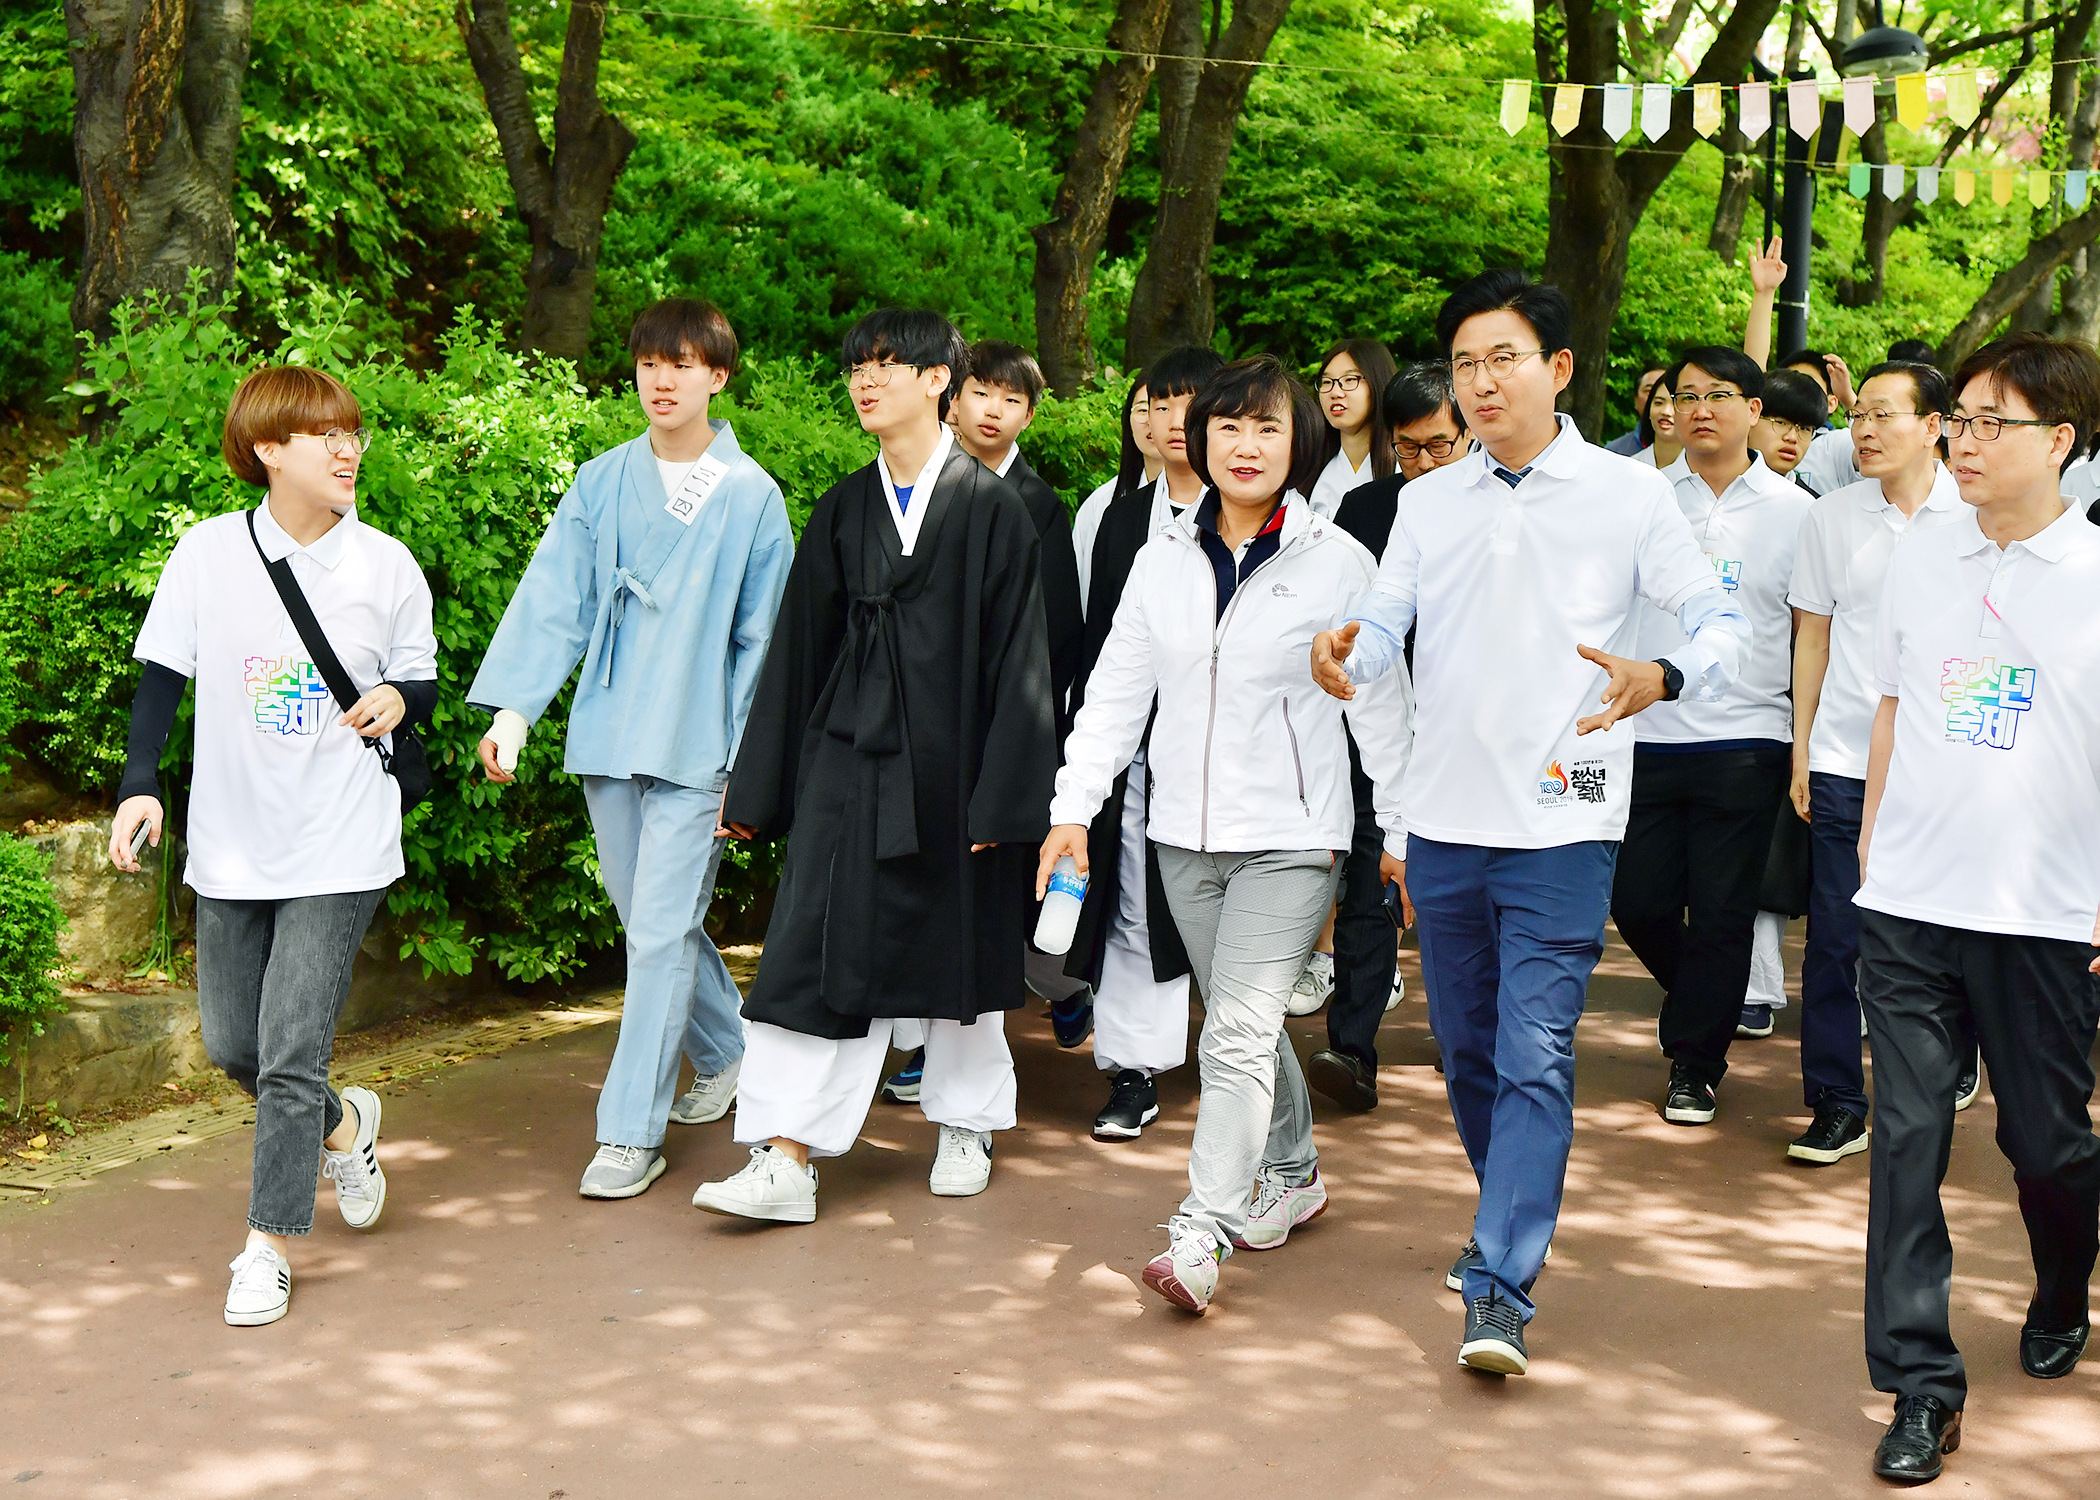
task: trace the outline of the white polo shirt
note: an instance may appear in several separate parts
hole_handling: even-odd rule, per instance
[[[1652,705],[1632,721],[1638,743],[1688,745],[1751,740],[1791,742],[1791,616],[1786,597],[1802,520],[1814,500],[1806,491],[1771,470],[1760,455],[1718,497],[1682,456],[1661,473],[1672,484],[1677,502],[1717,579],[1749,619],[1752,634],[1733,685],[1717,701],[1684,699]],[[1650,604],[1642,605],[1638,657],[1649,660],[1675,657],[1688,643],[1678,618]]]
[[[357,732],[337,722],[343,712],[315,667],[250,540],[245,510],[200,521],[178,541],[160,577],[133,655],[195,679],[195,739],[185,882],[203,896],[225,900],[278,899],[381,889],[403,874],[399,790]],[[436,678],[431,595],[408,548],[348,514],[312,545],[300,547],[276,524],[265,503],[254,510],[257,541],[272,560],[289,556],[293,573],[328,640],[360,694],[383,682]]]
[[[1814,501],[1802,526],[1787,600],[1793,608],[1830,618],[1830,654],[1809,736],[1809,769],[1813,772],[1865,780],[1872,726],[1881,696],[1873,681],[1873,653],[1883,585],[1891,558],[1906,535],[1943,526],[1970,514],[1947,467],[1939,465],[1929,495],[1910,518],[1884,498],[1879,479],[1867,479]]]
[[[1899,699],[1892,759],[1872,835],[1866,881],[1855,900],[1864,908],[1966,930],[2089,941],[2100,904],[2100,613],[2100,533],[2075,506],[2034,537],[1999,549],[1980,529],[1967,505],[1951,524],[1907,538],[1889,563],[1876,635],[1875,688]]]
[[[1366,681],[1393,665],[1410,620],[1416,621],[1414,741],[1402,785],[1401,808],[1408,831],[1437,841],[1527,850],[1624,836],[1634,743],[1632,723],[1577,737],[1576,720],[1598,712],[1608,674],[1576,653],[1581,643],[1621,657],[1635,655],[1643,598],[1666,611],[1718,612],[1673,661],[1685,674],[1688,693],[1724,694],[1748,633],[1695,541],[1667,481],[1653,470],[1587,443],[1564,416],[1560,434],[1513,489],[1498,477],[1483,447],[1404,486],[1373,592],[1341,618],[1365,622],[1349,662],[1352,679]]]
[[[1853,435],[1847,427],[1823,430],[1814,437],[1796,472],[1819,497],[1860,482],[1862,477],[1857,468]]]

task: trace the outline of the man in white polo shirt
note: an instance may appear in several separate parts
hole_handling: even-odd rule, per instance
[[[1718,700],[1664,702],[1638,720],[1630,817],[1615,877],[1611,914],[1622,936],[1667,993],[1658,1028],[1661,1048],[1672,1059],[1663,1117],[1681,1126],[1711,1123],[1748,983],[1758,897],[1789,769],[1791,624],[1786,597],[1800,525],[1813,497],[1771,470],[1748,443],[1761,409],[1763,372],[1740,350],[1712,345],[1686,353],[1674,389],[1676,428],[1685,452],[1662,473],[1716,578],[1750,621],[1751,637],[1734,683]],[[1670,657],[1687,643],[1676,615],[1651,603],[1640,610],[1639,657]]]
[[[1887,567],[1873,665],[1881,700],[1873,724],[1862,838],[1860,991],[1876,1059],[1865,1307],[1865,1350],[1873,1385],[1896,1396],[1895,1417],[1876,1449],[1875,1472],[1900,1482],[1931,1480],[1959,1441],[1967,1377],[1948,1324],[1953,1252],[1938,1189],[1947,1168],[1965,1022],[1978,1036],[1998,1107],[1997,1143],[2011,1162],[2037,1278],[2018,1346],[2022,1370],[2040,1379],[2071,1373],[2089,1335],[2088,1283],[2100,1242],[2100,1147],[2089,1114],[2100,997],[2100,922],[2100,532],[2060,496],[2060,470],[2100,423],[2100,360],[2091,348],[2023,333],[1983,347],[1955,375],[1948,458],[1967,510],[1951,524],[1906,538]]]
[[[1535,1311],[1529,1293],[1553,1235],[1573,1132],[1573,1035],[1602,942],[1617,846],[1626,824],[1634,739],[1616,721],[1677,695],[1713,700],[1727,691],[1751,635],[1746,619],[1720,584],[1660,474],[1588,444],[1554,403],[1573,375],[1568,299],[1516,270],[1494,270],[1470,280],[1446,301],[1436,322],[1462,416],[1481,449],[1402,488],[1375,587],[1344,625],[1315,638],[1312,672],[1322,688],[1343,699],[1399,661],[1409,624],[1415,622],[1416,734],[1400,797],[1410,838],[1401,884],[1405,912],[1419,923],[1426,988],[1457,1128],[1481,1187],[1473,1236],[1453,1269],[1468,1305],[1460,1360],[1479,1371],[1521,1375],[1528,1365],[1522,1329]],[[1666,661],[1634,660],[1643,598],[1680,618],[1688,638]]]
[[[1889,560],[1905,536],[1953,522],[1965,513],[1952,474],[1940,461],[1943,417],[1952,409],[1946,378],[1929,364],[1883,364],[1866,373],[1852,417],[1859,463],[1869,477],[1816,501],[1802,527],[1789,594],[1797,625],[1794,678],[1795,739],[1791,783],[1793,810],[1809,823],[1811,878],[1807,943],[1802,966],[1801,1062],[1805,1102],[1814,1114],[1810,1128],[1787,1147],[1790,1159],[1823,1166],[1865,1150],[1868,1111],[1855,980],[1859,947],[1857,851],[1872,723],[1880,698],[1871,678],[1874,635]]]

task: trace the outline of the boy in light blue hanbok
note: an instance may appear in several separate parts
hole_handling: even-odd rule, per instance
[[[703,926],[723,845],[716,833],[723,786],[745,724],[795,547],[781,491],[707,407],[737,368],[737,339],[725,317],[707,302],[669,298],[639,316],[628,339],[648,431],[584,464],[556,513],[504,615],[467,698],[495,716],[478,754],[491,781],[510,782],[528,731],[581,662],[582,671],[571,706],[564,769],[582,779],[604,882],[627,933],[628,975],[621,1031],[596,1112],[598,1149],[579,1186],[583,1197],[633,1198],[661,1176],[667,1120],[699,1125],[721,1118],[734,1102],[744,1046],[738,990]],[[692,1088],[674,1103],[681,1051],[697,1073]]]

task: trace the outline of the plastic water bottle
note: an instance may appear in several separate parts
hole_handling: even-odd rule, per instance
[[[1034,939],[1035,948],[1046,954],[1066,954],[1071,947],[1087,884],[1087,877],[1078,870],[1075,860],[1067,854],[1058,859],[1048,882]]]

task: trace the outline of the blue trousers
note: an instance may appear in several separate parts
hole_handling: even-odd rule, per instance
[[[1431,1024],[1443,1052],[1448,1095],[1457,1129],[1480,1186],[1474,1233],[1482,1264],[1468,1270],[1463,1294],[1468,1301],[1497,1292],[1530,1320],[1535,1310],[1527,1289],[1542,1267],[1556,1223],[1573,1135],[1574,1037],[1592,970],[1601,956],[1618,844],[1594,840],[1532,851],[1450,844],[1409,836],[1406,882],[1415,911]]]
[[[583,777],[603,881],[625,928],[628,960],[626,992],[619,1036],[597,1108],[597,1139],[607,1144],[658,1146],[664,1141],[683,1051],[700,1075],[717,1074],[742,1058],[744,1047],[739,992],[704,926],[724,841],[713,836],[721,801],[721,789],[692,789],[649,777],[613,778]]]
[[[1812,1110],[1826,1103],[1867,1118],[1868,1108],[1859,1032],[1860,1008],[1855,983],[1860,952],[1860,910],[1852,903],[1861,883],[1857,851],[1863,815],[1865,781],[1833,774],[1810,772],[1810,906],[1802,973],[1801,1062],[1805,1102]]]

